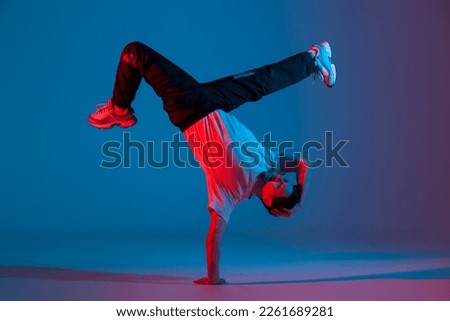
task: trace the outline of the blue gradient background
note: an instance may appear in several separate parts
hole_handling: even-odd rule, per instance
[[[327,40],[332,44],[338,72],[338,84],[331,90],[309,80],[239,109],[234,114],[259,137],[270,130],[277,141],[294,140],[298,148],[308,140],[324,141],[324,131],[333,131],[335,139],[351,140],[341,152],[351,168],[323,167],[311,171],[309,186],[302,213],[288,220],[271,218],[255,198],[242,204],[233,212],[226,238],[239,235],[248,240],[262,238],[288,244],[312,241],[327,244],[343,243],[366,248],[398,247],[449,250],[450,241],[449,194],[450,189],[449,102],[450,5],[445,1],[430,0],[398,1],[255,1],[85,1],[67,2],[43,0],[39,1],[1,1],[0,6],[0,101],[2,105],[0,174],[2,185],[0,196],[0,238],[4,253],[15,252],[0,258],[0,264],[60,264],[57,253],[35,257],[31,245],[23,256],[19,244],[46,235],[51,243],[63,242],[66,235],[77,235],[81,241],[89,233],[103,233],[103,237],[117,240],[138,235],[155,235],[156,240],[173,243],[173,252],[188,235],[203,239],[209,222],[206,206],[207,199],[203,173],[200,169],[168,167],[164,169],[138,168],[109,170],[100,168],[102,144],[109,140],[122,140],[122,130],[99,131],[89,126],[85,120],[96,104],[107,100],[111,95],[116,67],[122,47],[130,41],[139,40],[158,50],[201,81],[207,81],[273,62],[308,48],[311,43]],[[133,140],[161,142],[170,139],[178,130],[170,124],[159,99],[143,82],[134,104],[140,122],[130,130]],[[204,256],[200,249],[195,258]]]

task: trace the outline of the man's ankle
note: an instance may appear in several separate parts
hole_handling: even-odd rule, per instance
[[[114,111],[117,115],[121,116],[125,115],[129,112],[128,108],[125,108],[119,107],[115,105],[114,106]]]
[[[311,49],[309,50],[308,51],[308,52],[311,56],[314,60],[318,54],[318,51],[316,51]]]

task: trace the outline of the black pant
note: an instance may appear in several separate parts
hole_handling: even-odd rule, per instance
[[[307,51],[290,57],[276,63],[268,65],[239,74],[223,78],[207,83],[200,83],[180,68],[159,53],[139,42],[133,42],[124,47],[117,71],[113,95],[113,103],[117,106],[128,108],[134,99],[142,78],[153,87],[156,94],[162,98],[164,108],[173,124],[183,130],[198,120],[217,109],[222,109],[228,112],[249,101],[256,101],[269,94],[298,82],[317,70],[313,59]]]

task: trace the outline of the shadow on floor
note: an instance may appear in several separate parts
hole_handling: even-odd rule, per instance
[[[233,285],[245,285],[268,284],[283,284],[306,283],[334,282],[347,281],[367,280],[384,279],[392,279],[415,280],[450,280],[450,268],[440,268],[438,269],[434,269],[411,271],[403,272],[387,273],[373,274],[350,276],[323,278],[312,279],[298,280],[276,281],[250,282],[236,283],[231,284]]]
[[[175,283],[188,280],[188,281],[192,282],[191,278],[166,275],[160,275],[138,274],[126,273],[104,272],[69,269],[63,268],[41,267],[13,266],[0,266],[0,278],[15,278],[40,279],[66,281],[81,281],[104,282],[110,282],[129,283],[133,282],[140,283]]]

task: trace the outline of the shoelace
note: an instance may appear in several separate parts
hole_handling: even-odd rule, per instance
[[[319,80],[320,81],[324,81],[324,78],[322,74],[318,69],[317,71],[312,74],[313,82],[312,84],[314,85],[318,78]],[[321,68],[321,66],[318,66],[318,68]]]
[[[111,114],[111,105],[109,100],[107,103],[102,103],[98,104],[95,106],[97,111],[96,112],[96,113],[101,114],[107,112]]]
[[[313,83],[312,84],[314,85],[318,78],[320,82],[321,81],[324,81],[324,78],[322,74],[318,71],[314,72],[312,75],[313,79]]]

